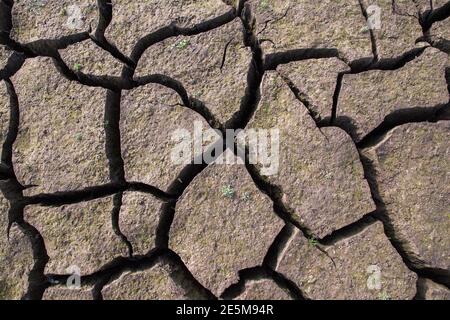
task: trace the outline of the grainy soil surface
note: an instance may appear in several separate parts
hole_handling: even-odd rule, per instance
[[[142,0],[0,0],[0,299],[441,299],[450,299],[450,1],[438,0]],[[266,164],[249,162],[250,146],[236,137],[230,150],[210,153],[212,146],[225,144],[219,137],[231,129],[247,133],[276,129],[278,133],[276,170],[268,175]],[[216,130],[184,164],[173,160],[175,131],[194,132],[194,125]],[[204,151],[213,161],[197,161]]]

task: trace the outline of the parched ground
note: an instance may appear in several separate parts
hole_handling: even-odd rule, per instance
[[[0,299],[445,299],[450,300],[450,1],[438,0],[285,0],[154,0],[136,1],[116,0],[0,0],[0,152]],[[194,161],[202,154],[193,153],[190,163],[173,162],[174,132],[181,129],[194,130],[194,124],[217,131],[207,143],[222,144],[218,137],[229,129],[242,130],[244,134],[263,129],[279,129],[279,157],[275,174],[265,174],[266,164],[252,163],[239,152],[209,153],[212,163]],[[239,139],[233,142],[248,156],[253,150]],[[381,28],[368,28],[376,14],[379,8]],[[225,158],[233,160],[234,166],[222,163]]]

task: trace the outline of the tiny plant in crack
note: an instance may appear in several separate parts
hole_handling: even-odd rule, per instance
[[[233,198],[235,194],[235,191],[233,187],[229,185],[222,187],[222,192],[223,196],[229,198]]]
[[[312,237],[308,239],[308,242],[310,246],[317,246],[318,242],[318,240],[314,237]]]
[[[178,49],[184,49],[188,47],[190,43],[188,39],[184,39],[182,40],[181,40],[175,44],[175,47]]]
[[[74,70],[77,71],[81,71],[82,67],[82,65],[78,63],[75,63],[74,66]]]

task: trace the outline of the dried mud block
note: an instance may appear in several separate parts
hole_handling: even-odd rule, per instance
[[[104,148],[103,110],[106,90],[82,86],[64,79],[57,71],[49,59],[45,58],[29,59],[13,79],[19,99],[19,105],[21,118],[18,136],[14,146],[14,162],[18,180],[25,185],[38,185],[26,191],[27,194],[44,193],[59,191],[79,189],[85,187],[109,182],[108,165]]]
[[[247,128],[257,130],[266,129],[279,130],[279,148],[274,148],[272,156],[278,152],[278,157],[272,157],[271,167],[279,170],[269,171],[266,179],[273,184],[280,187],[282,191],[282,200],[296,220],[311,230],[314,235],[320,238],[342,227],[359,219],[364,215],[375,209],[367,182],[364,178],[363,170],[357,150],[349,136],[339,128],[326,128],[319,130],[308,114],[305,107],[297,100],[280,78],[274,75],[269,75],[265,82],[263,97],[257,112]],[[265,174],[263,170],[269,166],[259,163],[261,173]],[[264,159],[263,155],[258,155],[258,159]],[[261,139],[259,143],[265,142]]]
[[[250,176],[243,165],[227,165],[213,163],[197,176],[180,199],[176,208],[175,218],[170,233],[170,248],[177,252],[196,279],[217,296],[227,287],[238,280],[238,271],[242,269],[260,265],[269,247],[283,225],[282,220],[278,218],[272,210],[272,202],[256,188]]]
[[[126,255],[126,247],[114,233],[111,224],[112,197],[104,199],[64,206],[60,208],[50,208],[34,206],[25,208],[25,218],[36,227],[43,237],[50,260],[46,267],[46,273],[61,274],[73,273],[68,268],[77,267],[82,275],[93,273],[115,257]]]
[[[448,210],[450,203],[450,176],[449,172],[450,162],[450,150],[448,142],[450,137],[450,122],[443,121],[435,124],[424,123],[403,125],[395,129],[384,141],[368,152],[368,156],[372,159],[377,172],[376,177],[380,196],[385,204],[388,216],[392,223],[396,238],[402,242],[409,253],[423,261],[427,265],[448,270],[450,263],[450,214]]]
[[[113,2],[113,19],[106,33],[107,37],[115,42],[119,48],[123,48],[124,52],[130,53],[132,49],[139,39],[153,32],[174,22],[181,26],[190,26],[223,14],[232,9],[219,0],[191,1],[166,0],[144,1],[138,1],[118,0]]]
[[[278,270],[280,272],[296,283],[303,292],[305,296],[311,299],[350,299],[354,300],[371,299],[412,299],[416,292],[416,275],[404,265],[400,256],[390,244],[383,231],[383,224],[377,222],[356,235],[341,241],[332,246],[325,247],[326,254],[320,250],[299,233],[294,238],[281,261]]]

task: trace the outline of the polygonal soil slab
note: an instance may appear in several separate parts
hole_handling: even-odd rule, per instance
[[[28,275],[33,265],[33,252],[28,238],[21,232],[17,226],[13,226],[10,232],[9,239],[7,238],[8,212],[9,206],[5,198],[0,195],[0,300],[20,299],[26,292],[28,285]]]
[[[237,274],[239,270],[260,265],[270,245],[283,225],[282,220],[277,217],[272,210],[272,202],[256,188],[244,166],[237,165],[212,164],[196,177],[180,199],[176,208],[175,218],[170,233],[170,248],[177,252],[196,279],[217,296],[227,287],[238,279]]]
[[[50,39],[57,38],[71,34],[88,30],[91,25],[94,29],[97,24],[97,7],[94,2],[81,0],[24,0],[14,2],[13,11],[13,26],[12,38],[20,42],[28,42],[44,38]]]
[[[337,115],[349,117],[356,123],[356,134],[358,141],[383,121],[384,117],[396,110],[417,107],[432,107],[439,104],[445,104],[449,100],[445,75],[445,68],[450,60],[446,54],[434,48],[428,48],[421,56],[408,63],[402,68],[392,71],[371,71],[358,74],[345,75],[340,95]]]
[[[32,193],[51,192],[78,189],[89,186],[108,182],[108,164],[104,150],[103,109],[106,90],[84,86],[64,79],[57,71],[49,58],[28,59],[20,71],[14,76],[13,80],[19,100],[19,105],[21,116],[18,136],[14,146],[14,162],[18,180],[25,185],[38,185],[25,192]]]
[[[380,195],[385,204],[388,215],[394,227],[395,237],[404,242],[407,249],[411,254],[424,261],[426,265],[447,269],[450,263],[450,217],[449,213],[450,185],[450,148],[448,142],[450,138],[450,122],[445,121],[434,124],[425,123],[404,125],[397,128],[381,143],[367,154],[373,159],[377,172],[377,182]]]
[[[66,274],[74,272],[67,269],[77,267],[82,275],[89,274],[95,271],[112,259],[121,255],[126,255],[126,247],[114,233],[111,224],[112,199],[109,197],[104,199],[64,206],[60,208],[51,208],[35,206],[25,208],[25,218],[39,230],[43,237],[50,260],[46,267],[46,273]]]
[[[311,299],[410,299],[414,297],[416,292],[416,275],[404,265],[401,258],[389,242],[383,231],[383,224],[377,222],[361,232],[349,238],[342,240],[331,247],[325,247],[326,254],[309,241],[298,232],[281,261],[278,270],[280,272],[296,283],[306,296]]]
[[[161,261],[149,269],[143,271],[139,271],[131,273],[126,273],[108,285],[103,288],[102,292],[104,300],[167,300],[206,299],[207,297],[192,288],[192,284],[185,280],[180,273],[179,267],[167,262],[165,263]]]
[[[272,165],[276,170],[265,178],[272,183],[280,187],[283,193],[282,199],[284,204],[289,208],[294,218],[311,230],[314,235],[321,238],[335,230],[355,221],[375,209],[367,182],[364,178],[362,166],[356,149],[350,137],[343,130],[336,128],[326,128],[319,130],[306,112],[306,108],[297,100],[284,82],[274,74],[266,76],[263,91],[263,96],[260,106],[248,128],[257,130],[264,129],[272,129],[279,130],[279,150],[272,150],[279,153],[279,158],[273,157]],[[263,174],[265,165],[258,164]]]

